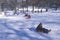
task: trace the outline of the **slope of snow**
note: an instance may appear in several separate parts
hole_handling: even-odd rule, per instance
[[[24,15],[15,16],[11,16],[7,17],[6,16],[0,17],[0,39],[3,40],[60,40],[60,13],[55,12],[57,13],[51,12],[45,12],[41,13],[30,13],[31,17],[30,19],[26,19],[24,16]],[[35,29],[40,22],[44,23],[43,24],[43,27],[47,29],[52,29],[50,30],[52,31],[47,34],[40,32],[36,32]]]

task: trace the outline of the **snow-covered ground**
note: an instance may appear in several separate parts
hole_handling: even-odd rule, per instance
[[[24,14],[22,14],[18,16],[7,16],[9,17],[5,16],[1,16],[0,19],[0,40],[60,40],[60,10],[56,10],[58,11],[51,11],[39,13],[30,13],[31,17],[30,19],[26,19],[26,17],[24,17]],[[40,22],[44,23],[43,24],[43,27],[47,29],[52,29],[50,30],[52,31],[47,34],[39,32],[36,32],[35,29]]]

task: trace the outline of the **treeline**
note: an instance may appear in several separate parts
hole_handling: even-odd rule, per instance
[[[60,0],[27,0],[21,4],[24,6],[24,4],[30,6],[28,5],[32,5],[40,7],[60,7]]]
[[[2,11],[5,9],[7,9],[12,10],[16,8],[17,4],[17,0],[0,0],[0,4]]]
[[[20,0],[18,1],[18,0],[0,0],[1,7],[3,10],[4,8],[8,8],[8,9],[14,9],[19,6],[19,7],[28,7],[28,6],[33,6],[34,7],[35,6],[35,7],[49,7],[49,8],[52,8],[52,7],[57,8],[60,7],[60,0]],[[3,2],[2,2],[3,1]],[[19,2],[20,1],[20,2]]]

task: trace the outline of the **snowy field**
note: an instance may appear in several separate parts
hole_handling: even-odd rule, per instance
[[[26,19],[26,17],[24,17],[24,14],[20,14],[19,16],[11,16],[5,17],[7,16],[1,16],[0,19],[0,40],[60,40],[60,10],[56,10],[58,11],[51,11],[39,13],[28,13],[32,16],[31,17],[30,19]],[[35,29],[40,22],[42,22],[44,28],[49,29],[51,29],[51,32],[47,33],[49,34],[38,32],[36,32]]]

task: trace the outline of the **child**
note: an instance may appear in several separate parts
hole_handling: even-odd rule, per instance
[[[25,17],[28,19],[32,17],[27,13],[26,12]]]

